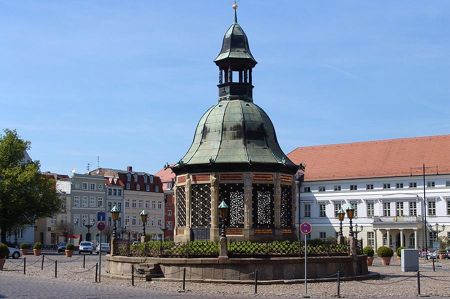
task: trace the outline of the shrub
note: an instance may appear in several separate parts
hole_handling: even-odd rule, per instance
[[[393,255],[393,250],[391,248],[384,246],[380,246],[377,251],[377,255],[380,257],[392,257]]]
[[[67,250],[74,250],[75,248],[76,247],[72,244],[67,244],[66,249]]]
[[[24,249],[25,250],[30,249],[30,245],[26,243],[22,243],[21,245],[20,243],[20,249]]]
[[[42,243],[40,242],[36,242],[33,247],[33,249],[40,250],[42,249]]]
[[[374,255],[374,250],[371,246],[367,246],[363,248],[363,253],[369,257],[373,257]]]
[[[405,248],[401,246],[396,249],[396,253],[398,257],[401,257],[401,250]]]
[[[0,258],[4,258],[8,257],[10,252],[9,253],[9,249],[7,245],[3,243],[0,243]]]

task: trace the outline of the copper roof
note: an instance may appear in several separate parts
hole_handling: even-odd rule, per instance
[[[305,174],[305,181],[384,177],[391,177],[417,175],[422,175],[422,165],[426,164],[426,174],[450,174],[450,135],[442,135],[411,138],[407,138],[340,144],[299,147],[287,155],[296,164],[302,163],[306,165]]]

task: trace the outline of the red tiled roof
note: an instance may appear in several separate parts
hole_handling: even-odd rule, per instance
[[[296,164],[304,163],[306,167],[305,172],[305,181],[347,179],[358,178],[389,177],[419,175],[423,172],[421,168],[425,163],[427,174],[439,174],[450,173],[450,135],[443,135],[439,136],[433,136],[397,139],[329,145],[299,147],[287,155]]]
[[[162,169],[154,175],[160,177],[161,181],[161,182],[165,183],[170,182],[174,179],[175,179],[175,175],[171,169],[170,167],[164,169]]]

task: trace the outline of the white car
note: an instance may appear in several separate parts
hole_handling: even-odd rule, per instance
[[[14,259],[18,259],[21,256],[20,251],[20,250],[16,248],[8,247],[9,251],[9,257]]]
[[[97,244],[96,249],[96,253],[99,254],[100,250],[100,245],[101,247],[101,252],[104,253],[110,253],[110,247],[109,243],[101,243],[101,245],[99,244]]]
[[[83,241],[79,243],[79,254],[84,253],[88,253],[92,254],[94,249],[93,243],[89,241]]]

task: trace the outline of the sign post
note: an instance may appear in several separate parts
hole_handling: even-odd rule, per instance
[[[300,225],[300,229],[304,236],[304,276],[305,292],[305,296],[304,294],[303,298],[309,298],[307,288],[307,235],[311,233],[312,228],[311,224],[307,222],[304,222]]]
[[[98,212],[97,214],[97,218],[99,222],[97,224],[97,228],[99,232],[99,258],[98,277],[98,281],[100,284],[101,280],[101,258],[102,254],[101,247],[102,236],[102,232],[105,228],[106,227],[105,223],[98,219],[105,219],[105,213],[103,212]],[[100,213],[103,213],[103,218],[98,216],[100,215]]]

